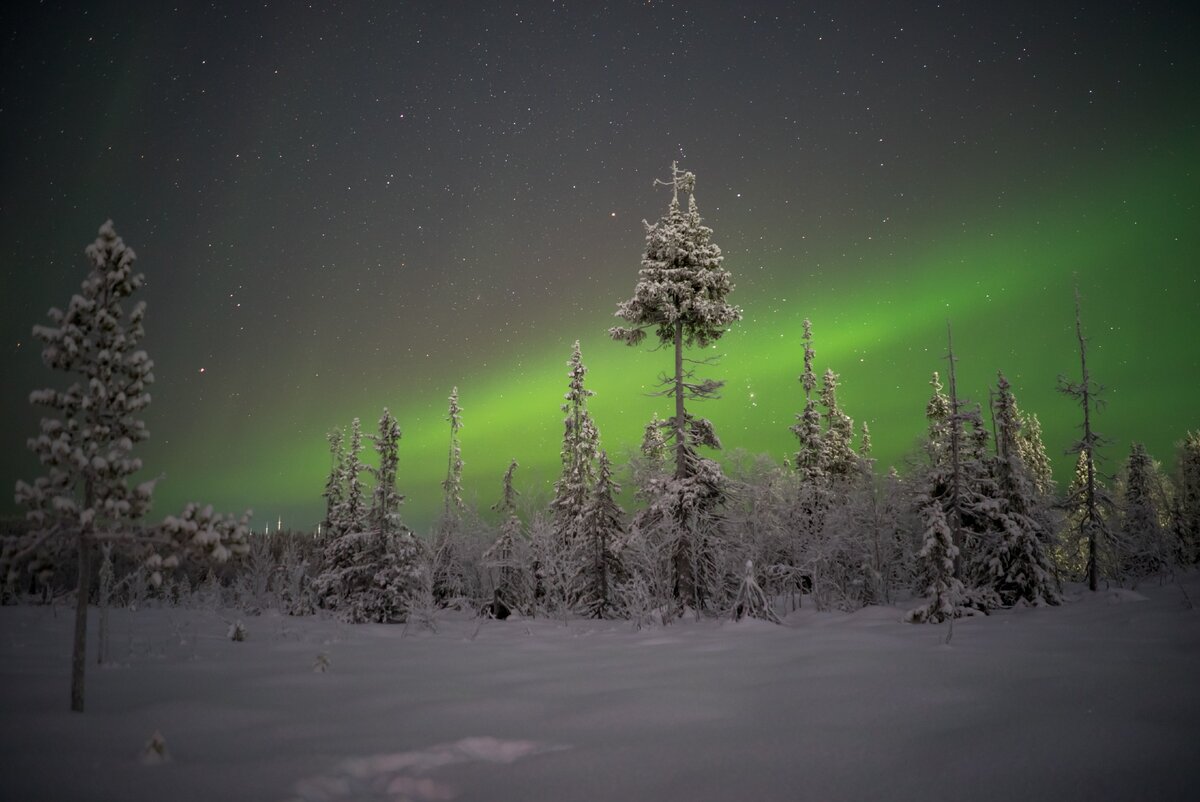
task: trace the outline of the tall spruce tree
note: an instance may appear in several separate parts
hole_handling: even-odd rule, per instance
[[[814,371],[815,352],[812,346],[812,323],[807,317],[802,322],[803,362],[803,371],[799,379],[803,389],[805,402],[803,411],[797,415],[797,422],[790,429],[800,443],[795,456],[795,466],[803,483],[823,481],[826,477],[825,460],[826,451],[822,441],[820,417],[814,396],[818,381]]]
[[[333,429],[327,435],[331,456],[331,468],[322,494],[326,504],[326,511],[322,526],[322,534],[331,537],[340,533],[340,515],[345,499],[345,482],[346,458],[344,441],[346,436],[342,429]]]
[[[853,430],[853,421],[839,406],[836,393],[839,376],[830,369],[826,369],[823,375],[820,396],[825,412],[826,425],[823,444],[825,453],[824,461],[831,478],[841,480],[848,479],[858,474],[858,461],[852,446]]]
[[[327,499],[331,485],[345,486],[343,501],[336,507],[327,530],[320,570],[313,581],[313,590],[319,604],[351,623],[405,621],[417,598],[425,590],[427,579],[421,545],[402,521],[398,510],[404,499],[396,487],[398,469],[399,425],[386,407],[379,420],[379,433],[371,437],[378,459],[378,467],[371,468],[359,460],[362,439],[360,419],[352,421],[349,448],[342,453],[340,437],[331,436],[335,465],[327,486]],[[365,503],[366,494],[360,477],[365,472],[375,477],[375,485],[369,510]]]
[[[366,492],[361,477],[368,472],[367,466],[361,461],[362,443],[363,438],[360,419],[356,416],[351,423],[348,445],[345,456],[344,470],[345,496],[339,514],[339,528],[344,532],[361,532],[366,529],[368,509],[366,499]]]
[[[219,562],[248,551],[246,517],[238,521],[212,512],[212,508],[189,505],[181,516],[168,517],[158,529],[135,526],[151,507],[154,479],[130,488],[129,481],[143,466],[133,449],[150,435],[141,417],[151,400],[147,387],[154,382],[153,363],[141,345],[146,304],[138,301],[127,313],[125,303],[144,284],[143,274],[134,272],[135,254],[116,233],[111,220],[100,226],[98,238],[85,250],[91,269],[65,310],[49,310],[50,326],[34,326],[33,335],[42,342],[43,364],[72,378],[66,390],[51,388],[31,392],[30,403],[52,411],[41,420],[40,434],[27,442],[47,472],[32,483],[17,482],[16,502],[25,505],[29,531],[5,540],[0,551],[0,572],[10,584],[33,556],[52,547],[76,553],[77,577],[70,701],[73,712],[84,709],[87,621],[93,571],[91,556],[97,544],[117,544],[147,568],[153,584],[189,554]]]
[[[524,563],[519,553],[522,525],[517,513],[517,498],[519,494],[514,485],[514,476],[519,463],[513,458],[503,477],[501,498],[492,508],[501,518],[499,535],[483,556],[484,565],[495,572],[493,583],[493,599],[490,611],[493,617],[504,619],[508,617],[513,609],[523,609],[527,602],[523,578]]]
[[[1020,455],[1020,433],[1021,419],[1011,387],[1003,373],[999,373],[993,405],[997,444],[993,471],[999,504],[988,507],[996,526],[987,548],[989,585],[1006,607],[1021,602],[1037,605],[1059,603],[1059,594],[1053,576],[1054,572],[1043,546],[1052,541],[1052,534],[1046,531],[1044,519],[1039,516],[1038,500],[1034,484]]]
[[[591,492],[595,476],[595,464],[598,446],[598,433],[587,409],[587,399],[595,394],[585,388],[586,367],[583,363],[578,339],[573,345],[571,358],[568,362],[568,389],[561,410],[565,413],[563,438],[561,452],[561,474],[555,485],[555,494],[550,504],[555,532],[561,548],[569,551],[576,546],[582,522],[582,513]]]
[[[448,410],[446,418],[450,425],[450,438],[446,478],[443,482],[443,513],[436,526],[433,549],[432,591],[434,600],[440,604],[451,604],[463,595],[465,588],[465,572],[462,561],[460,540],[463,515],[465,508],[462,497],[462,472],[464,466],[458,434],[462,427],[462,410],[459,404],[457,387],[453,387],[448,400]]]
[[[660,344],[673,348],[674,372],[665,379],[662,394],[673,398],[676,406],[670,424],[675,460],[673,482],[660,482],[649,515],[668,536],[675,599],[692,604],[698,611],[708,605],[714,581],[715,560],[709,539],[719,527],[718,509],[724,500],[723,477],[718,464],[699,455],[699,446],[721,447],[711,422],[687,413],[687,401],[714,398],[723,383],[712,379],[696,380],[693,369],[686,369],[685,348],[706,348],[720,339],[731,324],[741,318],[741,310],[726,300],[733,287],[719,247],[712,241],[712,230],[702,223],[694,193],[695,175],[672,165],[671,198],[667,213],[655,224],[645,223],[646,247],[633,297],[619,304],[616,314],[630,325],[610,328],[610,337],[634,347],[652,330]],[[679,193],[687,194],[687,210],[681,207]]]
[[[373,438],[378,460],[378,467],[370,470],[376,480],[369,517],[373,528],[384,534],[396,533],[401,527],[399,509],[405,498],[397,490],[399,455],[399,442],[401,438],[401,431],[398,422],[388,409],[384,409],[378,425],[379,429],[378,434]]]
[[[614,591],[619,570],[617,551],[622,534],[624,513],[616,501],[621,486],[614,480],[612,467],[606,452],[602,450],[598,453],[596,480],[581,516],[580,544],[584,550],[584,581],[582,585],[582,608],[588,615],[598,618],[607,617],[615,611]]]

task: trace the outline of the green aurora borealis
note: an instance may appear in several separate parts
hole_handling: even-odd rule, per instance
[[[651,184],[676,159],[698,175],[696,198],[732,273],[744,317],[712,352],[723,358],[699,374],[725,380],[723,397],[693,410],[712,419],[726,449],[782,459],[795,449],[789,427],[802,407],[800,320],[813,320],[817,369],[840,373],[839,401],[857,425],[869,423],[879,470],[902,465],[923,430],[930,373],[945,370],[946,322],[952,323],[962,396],[982,404],[1003,369],[1023,410],[1038,413],[1059,481],[1067,478],[1078,410],[1055,390],[1058,374],[1078,378],[1072,287],[1079,282],[1093,377],[1109,389],[1095,426],[1111,439],[1103,469],[1111,473],[1137,439],[1170,469],[1176,440],[1200,421],[1200,58],[1188,9],[1126,4],[812,2],[808,3],[374,3],[315,2],[296,9],[225,4],[130,10],[121,4],[43,5],[0,10],[0,124],[0,330],[5,381],[0,400],[0,485],[35,477],[38,465],[23,446],[38,424],[28,390],[58,380],[42,368],[29,329],[68,300],[86,270],[82,252],[106,217],[139,254],[148,305],[146,347],[157,366],[145,473],[158,476],[155,519],[197,499],[231,512],[253,507],[257,526],[316,527],[329,460],[325,432],[358,416],[369,433],[387,405],[402,425],[400,480],[406,521],[423,531],[440,505],[448,436],[446,396],[459,386],[466,495],[487,514],[510,458],[526,503],[544,503],[557,473],[567,358],[579,338],[603,446],[621,463],[654,410],[666,417],[671,402],[648,397],[670,356],[609,341],[616,303],[632,294],[643,246],[642,218],[657,219],[668,195]],[[18,513],[7,493],[0,514]]]
[[[840,373],[839,399],[857,423],[868,422],[879,467],[901,463],[921,433],[930,372],[945,369],[945,323],[953,323],[961,393],[985,404],[998,368],[1011,379],[1023,409],[1039,414],[1059,481],[1066,481],[1073,463],[1064,453],[1080,420],[1075,406],[1054,390],[1058,374],[1078,378],[1078,360],[1073,327],[1073,282],[1078,278],[1094,376],[1109,388],[1097,426],[1114,441],[1105,451],[1110,471],[1138,439],[1169,466],[1175,441],[1196,422],[1194,397],[1179,390],[1200,373],[1200,351],[1195,336],[1200,313],[1195,256],[1200,246],[1196,214],[1200,199],[1195,171],[1178,171],[1179,164],[1199,165],[1200,150],[1168,152],[1095,179],[1074,191],[1047,193],[1028,206],[958,227],[948,220],[937,239],[893,255],[862,256],[866,264],[852,273],[834,273],[816,282],[778,280],[733,295],[745,317],[713,350],[723,356],[718,364],[700,372],[726,381],[722,399],[703,404],[699,412],[713,420],[727,453],[736,449],[781,459],[795,451],[789,427],[803,404],[798,382],[800,321],[813,319],[819,372],[829,367]],[[446,391],[406,400],[402,384],[378,376],[366,402],[332,410],[310,399],[291,399],[286,419],[310,419],[315,430],[360,416],[369,432],[386,404],[403,426],[401,481],[408,518],[425,525],[439,504],[447,441],[444,395],[457,383],[465,410],[462,436],[467,493],[484,510],[493,503],[508,459],[518,458],[523,492],[546,497],[557,474],[561,417],[556,405],[565,389],[566,360],[573,337],[581,340],[603,447],[622,456],[635,446],[652,411],[668,416],[670,401],[648,397],[659,372],[669,368],[669,353],[618,345],[604,334],[620,294],[590,316],[548,336],[555,348],[534,342],[498,353],[500,363],[525,362],[523,375],[510,377],[504,367],[484,368],[462,377],[441,376]],[[299,442],[269,428],[243,434],[256,457],[230,472],[201,467],[219,462],[229,443],[202,435],[184,445],[197,468],[178,470],[171,479],[202,497],[251,500],[247,487],[269,500],[259,519],[311,522],[319,518],[319,490],[329,459],[320,438]],[[628,236],[624,281],[632,288],[642,247],[639,231]],[[720,244],[721,222],[710,217]],[[725,264],[740,278],[735,258]]]

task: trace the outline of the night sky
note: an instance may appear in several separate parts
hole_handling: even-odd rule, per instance
[[[1183,3],[600,3],[546,1],[514,3],[278,3],[82,4],[11,2],[0,15],[0,272],[3,303],[0,486],[38,475],[24,442],[37,428],[28,390],[60,380],[42,367],[30,329],[51,305],[64,306],[87,271],[83,250],[110,216],[147,274],[147,349],[157,365],[144,458],[150,475],[161,475],[154,517],[170,514],[191,498],[294,527],[316,526],[328,460],[325,432],[359,415],[369,431],[387,404],[403,426],[400,479],[408,522],[424,528],[439,503],[447,449],[446,395],[460,387],[466,494],[486,508],[498,498],[503,468],[516,457],[525,498],[544,497],[556,473],[570,343],[580,339],[603,446],[623,456],[654,409],[668,416],[670,400],[646,398],[671,356],[609,341],[616,303],[632,294],[643,246],[642,219],[661,216],[670,196],[654,184],[675,160],[698,175],[696,198],[732,273],[745,318],[715,349],[724,359],[706,374],[727,380],[723,398],[703,405],[727,447],[782,458],[795,450],[789,427],[802,406],[800,320],[812,318],[818,368],[839,371],[845,411],[870,425],[880,468],[900,462],[923,430],[930,372],[944,368],[946,321],[953,323],[962,395],[983,402],[999,368],[1011,379],[1022,408],[1040,414],[1059,478],[1067,477],[1078,411],[1054,390],[1058,373],[1077,375],[1071,288],[1077,274],[1095,377],[1110,389],[1097,427],[1110,437],[1109,471],[1138,439],[1169,468],[1176,440],[1200,423],[1194,396],[1200,374],[1200,76],[1196,20]],[[16,512],[9,492],[0,511]]]

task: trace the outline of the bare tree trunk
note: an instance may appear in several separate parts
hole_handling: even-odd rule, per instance
[[[952,335],[950,326],[947,322],[950,404],[951,402],[950,433],[952,472],[950,523],[956,554],[954,560],[954,577],[961,580],[962,576],[962,553],[964,541],[962,529],[961,502],[960,492],[961,484],[960,436],[962,420],[959,413],[959,403],[956,390],[955,358],[953,354]]]
[[[90,553],[91,543],[86,529],[79,534],[78,551],[78,577],[72,661],[71,694],[71,710],[75,712],[84,712],[84,702],[88,601],[91,586],[90,575]]]
[[[1093,448],[1094,440],[1090,424],[1090,381],[1086,361],[1086,341],[1082,333],[1079,291],[1076,286],[1075,295],[1076,329],[1080,352],[1082,376],[1081,399],[1084,415],[1084,433],[1083,440],[1085,452],[1086,476],[1085,498],[1086,508],[1084,520],[1087,526],[1088,548],[1087,570],[1089,590],[1096,592],[1098,585],[1096,528],[1098,524],[1098,513],[1095,489],[1095,474]]]

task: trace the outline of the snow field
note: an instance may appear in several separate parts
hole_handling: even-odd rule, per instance
[[[783,624],[686,620],[637,632],[625,621],[478,620],[447,612],[434,633],[386,625],[345,625],[326,617],[243,616],[247,641],[226,638],[234,613],[171,609],[111,610],[112,665],[89,669],[87,713],[67,712],[71,616],[64,608],[0,607],[0,800],[208,800],[212,801],[519,800],[1095,799],[1194,799],[1200,778],[1200,611],[1186,607],[1184,593],[1200,600],[1200,576],[1182,582],[1089,594],[1074,589],[1064,607],[1006,611],[956,622],[952,644],[944,644],[946,626],[902,624],[900,608],[869,607],[852,614],[803,611],[786,616]],[[140,752],[156,730],[165,736],[169,759],[158,765],[143,764]],[[320,653],[327,655],[328,671],[314,671]]]

